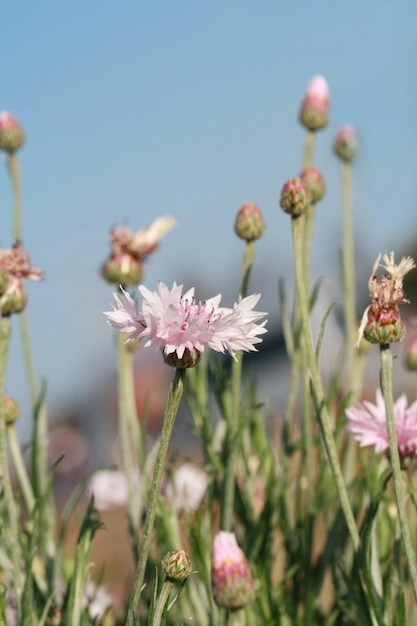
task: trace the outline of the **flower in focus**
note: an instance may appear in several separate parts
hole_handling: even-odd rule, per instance
[[[12,153],[24,144],[25,138],[24,133],[17,118],[8,111],[0,111],[0,149]]]
[[[403,287],[403,277],[416,266],[412,257],[403,257],[398,265],[394,263],[394,251],[389,256],[385,253],[382,258],[384,263],[380,263],[381,253],[376,259],[368,285],[372,303],[365,311],[358,332],[358,339],[355,345],[357,348],[363,336],[370,343],[386,344],[399,341],[404,337],[405,327],[400,315],[398,304],[408,302]],[[377,267],[382,267],[388,274],[376,275]]]
[[[123,472],[118,470],[99,470],[93,474],[88,484],[87,489],[90,495],[94,495],[94,502],[97,509],[101,511],[121,506],[126,506],[128,499],[128,490],[126,478]],[[138,483],[138,476],[135,476],[135,482]]]
[[[336,155],[344,161],[350,161],[356,156],[358,149],[358,140],[356,130],[353,125],[344,125],[337,132],[333,148]]]
[[[312,78],[308,85],[306,94],[303,100],[300,112],[300,121],[308,130],[315,131],[325,127],[329,121],[329,90],[327,82],[323,76],[317,75]]]
[[[113,311],[105,312],[110,325],[129,334],[129,339],[146,339],[145,346],[154,345],[162,350],[166,359],[172,356],[176,359],[188,361],[191,355],[203,353],[206,344],[218,353],[227,351],[235,358],[235,350],[256,351],[255,345],[263,341],[258,336],[268,331],[264,327],[266,322],[256,323],[267,314],[253,310],[261,295],[252,295],[242,299],[232,309],[219,306],[221,298],[220,294],[204,302],[194,300],[194,287],[182,295],[183,286],[174,283],[171,290],[160,280],[156,291],[152,292],[142,285],[138,287],[144,301],[140,312],[138,305],[126,291],[114,295],[116,306]],[[180,368],[187,366],[172,362],[168,363]]]
[[[203,498],[206,493],[209,480],[207,473],[190,463],[185,463],[173,471],[171,480],[167,485],[165,492],[168,502],[174,502],[177,509],[184,509],[190,512],[195,511],[199,506]]]
[[[231,609],[237,609],[245,606],[253,601],[256,595],[257,586],[250,570],[248,562],[243,552],[238,545],[234,533],[222,531],[216,535],[214,540],[211,575],[213,597],[217,605]]]
[[[365,401],[357,407],[350,407],[345,411],[349,422],[346,428],[347,432],[352,434],[362,447],[373,445],[376,453],[382,453],[389,450],[389,444],[386,418],[385,403],[380,389],[376,390],[376,404]],[[394,420],[399,452],[402,457],[412,457],[417,456],[417,401],[407,407],[407,399],[404,393],[394,404]]]
[[[192,565],[189,556],[185,550],[175,550],[167,553],[163,559],[161,564],[162,566],[162,570],[166,577],[172,581],[176,581],[181,582],[190,576],[192,572]]]
[[[158,248],[159,242],[165,234],[175,226],[176,222],[174,218],[168,216],[164,216],[156,219],[147,230],[144,228],[134,233],[127,225],[122,225],[111,229],[109,237],[111,244],[111,253],[108,259],[102,267],[101,272],[102,276],[109,282],[117,284],[130,285],[137,284],[142,279],[143,271],[143,264],[147,256]]]
[[[40,282],[43,273],[41,269],[31,265],[28,252],[22,246],[18,241],[11,248],[5,249],[0,249],[0,314],[4,316],[20,312],[25,308],[27,301],[26,291],[21,278],[25,278]]]

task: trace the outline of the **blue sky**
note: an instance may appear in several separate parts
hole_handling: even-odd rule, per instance
[[[243,246],[233,233],[234,218],[241,203],[251,200],[259,204],[268,225],[265,237],[259,242],[251,290],[262,292],[261,308],[270,311],[273,324],[277,319],[277,277],[292,279],[290,223],[277,204],[283,182],[300,172],[304,133],[296,118],[308,82],[313,74],[323,74],[329,82],[331,97],[331,124],[318,135],[315,162],[327,177],[328,195],[318,207],[313,274],[336,276],[341,216],[339,164],[330,151],[336,129],[347,121],[357,125],[362,150],[355,164],[355,208],[358,255],[367,275],[378,252],[397,248],[414,237],[417,196],[416,160],[417,116],[417,4],[410,2],[319,2],[161,0],[157,2],[95,0],[64,2],[45,0],[41,2],[2,3],[0,108],[16,113],[27,133],[27,143],[20,153],[23,185],[24,243],[30,250],[32,261],[46,270],[46,281],[28,286],[30,305],[28,310],[38,374],[46,376],[52,403],[87,391],[92,374],[108,373],[114,366],[113,338],[101,312],[110,304],[112,288],[101,280],[97,270],[108,254],[107,230],[125,220],[135,230],[163,214],[175,215],[179,226],[168,235],[146,269],[145,284],[153,290],[157,280],[184,282],[187,287],[197,283],[202,298],[222,292],[225,305],[231,305],[236,296]],[[27,396],[18,331],[15,327],[6,386],[26,407]],[[11,191],[3,158],[0,169],[0,246],[11,245]]]

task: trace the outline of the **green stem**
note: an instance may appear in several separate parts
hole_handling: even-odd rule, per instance
[[[317,416],[331,471],[336,487],[348,530],[356,553],[359,551],[360,543],[359,535],[341,470],[330,417],[326,404],[325,396],[316,358],[309,320],[309,304],[304,282],[303,259],[303,243],[301,226],[298,218],[292,218],[293,249],[298,301],[303,334],[305,354],[310,372],[310,379],[317,412]]]
[[[27,512],[30,517],[33,510],[35,503],[33,492],[26,469],[18,439],[15,424],[13,423],[7,426],[7,434],[10,450],[22,492]]]
[[[22,238],[22,222],[21,199],[20,172],[19,164],[17,156],[15,152],[10,152],[8,159],[8,167],[10,176],[12,181],[14,197],[14,223],[13,232],[14,240],[20,242]]]
[[[131,431],[138,425],[131,422],[136,418],[132,415],[132,407],[135,411],[134,399],[130,399],[130,394],[134,394],[133,379],[133,366],[132,355],[125,343],[125,337],[122,333],[118,333],[118,404],[119,426],[120,453],[123,470],[127,482],[128,498],[128,512],[130,520],[134,528],[137,529],[140,517],[140,510],[138,506],[136,494],[139,494],[135,481],[138,475],[137,450],[135,433]]]
[[[13,495],[10,477],[7,449],[6,436],[6,428],[3,396],[6,367],[11,335],[11,321],[10,316],[0,317],[0,487],[3,493],[2,496],[6,509],[6,513],[9,547],[11,551],[11,558],[13,565],[13,575],[15,590],[19,598],[22,591],[22,585],[21,574],[19,566],[19,556],[18,517],[16,505]]]
[[[152,534],[163,472],[167,456],[168,449],[175,420],[182,395],[184,386],[185,370],[176,369],[174,379],[170,386],[160,440],[158,453],[155,465],[149,497],[148,506],[140,549],[133,590],[129,604],[126,626],[134,626],[138,607],[140,599]]]
[[[241,413],[241,387],[242,365],[242,353],[237,351],[236,358],[232,364],[232,408],[229,415],[226,416],[227,422],[226,448],[227,452],[223,498],[221,513],[221,526],[223,530],[230,531],[233,526],[234,494],[235,490],[235,468],[237,448],[236,441],[239,425]],[[246,244],[242,269],[240,290],[239,294],[241,298],[246,298],[250,273],[253,265],[255,250],[255,241],[248,241]]]
[[[165,580],[160,593],[155,609],[154,616],[152,622],[152,626],[161,626],[164,610],[172,589],[174,587],[174,583],[168,580]]]
[[[311,166],[313,161],[313,156],[315,147],[315,143],[316,135],[315,131],[307,130],[305,138],[305,142],[303,160],[303,169]]]
[[[21,329],[22,342],[23,346],[28,381],[32,408],[35,409],[38,399],[38,392],[35,371],[30,339],[29,327],[26,309],[20,313],[19,318]]]
[[[389,344],[382,344],[380,347],[380,361],[381,369],[380,374],[381,388],[385,403],[386,417],[389,442],[390,457],[393,475],[394,488],[397,504],[399,522],[403,546],[406,556],[414,596],[417,602],[417,572],[413,546],[412,546],[405,505],[405,499],[403,487],[399,452],[395,427],[392,386],[392,365],[393,359]]]
[[[238,609],[229,612],[229,616],[227,624],[227,626],[245,626],[246,624],[245,611],[244,609]]]

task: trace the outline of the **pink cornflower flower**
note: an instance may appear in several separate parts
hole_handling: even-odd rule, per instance
[[[160,280],[156,291],[152,292],[142,285],[138,288],[143,298],[142,308],[139,312],[138,302],[133,300],[129,294],[122,289],[120,293],[114,294],[116,305],[114,311],[106,312],[109,324],[120,330],[129,334],[128,340],[137,339],[146,339],[145,346],[154,345],[163,351],[165,357],[173,355],[180,360],[188,354],[202,353],[206,345],[219,352],[227,351],[235,358],[235,350],[256,351],[255,345],[263,341],[258,336],[268,331],[264,327],[266,322],[256,323],[267,314],[253,310],[261,295],[252,295],[242,299],[232,309],[219,306],[221,298],[220,294],[204,302],[195,300],[193,288],[182,294],[183,286],[174,283],[171,290]]]
[[[10,249],[0,249],[0,270],[4,271],[17,278],[25,278],[37,281],[41,281],[43,272],[40,268],[31,265],[28,252],[19,242],[15,242]]]
[[[256,595],[257,585],[254,579],[245,555],[237,543],[235,534],[230,532],[221,531],[215,537],[213,545],[212,567],[211,571],[212,587],[213,597],[217,605],[232,609],[238,609],[252,602]]]
[[[376,395],[376,404],[365,401],[357,407],[350,407],[345,411],[349,422],[346,428],[347,432],[354,435],[361,447],[374,445],[374,452],[383,453],[389,450],[389,443],[386,419],[385,404],[381,390],[377,388]],[[407,407],[407,397],[403,393],[394,404],[394,419],[399,453],[403,457],[412,457],[417,456],[417,401]]]

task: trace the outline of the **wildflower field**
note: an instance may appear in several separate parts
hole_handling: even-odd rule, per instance
[[[0,251],[0,624],[31,626],[127,625],[146,626],[195,624],[199,626],[386,625],[417,624],[416,514],[415,461],[417,454],[417,401],[411,402],[393,384],[393,369],[405,366],[393,357],[391,345],[403,340],[407,331],[403,315],[408,302],[404,278],[415,271],[415,260],[382,250],[366,277],[355,276],[352,181],[358,145],[357,131],[350,124],[340,128],[333,140],[334,159],[339,159],[343,194],[340,203],[343,222],[340,267],[344,330],[330,378],[322,376],[323,347],[334,302],[329,301],[317,334],[311,331],[311,321],[323,285],[311,282],[311,255],[316,207],[326,192],[326,174],[315,165],[315,144],[323,139],[329,121],[330,99],[325,77],[313,76],[301,101],[298,118],[305,131],[304,157],[293,177],[277,185],[277,208],[288,215],[288,237],[292,237],[295,284],[290,286],[276,271],[277,301],[290,371],[285,403],[275,407],[258,390],[258,373],[268,333],[268,315],[251,273],[266,225],[261,210],[254,202],[245,202],[237,212],[234,223],[222,225],[242,241],[241,275],[235,277],[234,307],[223,307],[220,293],[202,301],[195,287],[160,281],[150,289],[145,276],[164,237],[175,237],[182,227],[173,216],[156,216],[152,223],[134,232],[126,223],[110,229],[110,251],[100,267],[101,278],[109,283],[109,308],[103,312],[102,322],[115,337],[114,365],[117,372],[118,466],[101,467],[85,473],[64,503],[58,501],[54,484],[63,456],[49,460],[48,394],[44,382],[36,378],[30,335],[29,313],[24,280],[43,280],[43,270],[31,264],[37,251],[24,248],[24,223],[20,191],[19,152],[25,145],[25,132],[14,114],[0,112],[0,148],[4,153],[14,195],[13,232],[1,238],[11,244]],[[171,377],[162,424],[155,442],[148,437],[147,406],[138,414],[134,368],[137,352],[157,351]],[[30,447],[24,450],[16,433],[19,403],[4,390],[12,330],[22,336],[33,419]],[[106,584],[106,572],[91,556],[98,538],[106,544],[105,511],[117,511],[117,524],[129,551],[125,571],[119,571],[121,594],[116,598]],[[198,447],[189,458],[175,458],[170,452],[171,438],[180,407],[188,406]],[[371,351],[379,351],[379,386],[364,393],[364,365]],[[360,282],[369,287],[369,306],[357,315],[356,286]],[[416,342],[405,340],[406,368],[417,370]],[[251,352],[250,368],[244,364]]]

